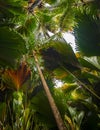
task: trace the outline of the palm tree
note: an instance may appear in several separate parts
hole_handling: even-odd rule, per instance
[[[98,88],[100,81],[100,72],[99,47],[98,45],[99,41],[99,21],[100,19],[99,14],[99,10],[97,2],[84,3],[80,1],[72,0],[55,1],[49,0],[45,2],[37,1],[27,1],[23,0],[19,1],[20,0],[13,1],[9,0],[5,1],[0,0],[0,40],[1,38],[0,47],[2,48],[0,52],[0,76],[1,80],[0,91],[0,95],[4,98],[0,98],[0,127],[3,129],[36,129],[62,129],[60,125],[62,125],[62,118],[67,130],[90,129],[99,129],[99,102],[100,98],[98,92]],[[61,114],[60,121],[57,121],[58,127],[56,126],[52,115],[49,120],[53,123],[49,122],[47,126],[45,122],[48,118],[46,113],[51,113],[48,103],[45,99],[45,94],[43,93],[41,97],[42,87],[39,75],[42,79],[42,80],[47,87],[47,85],[43,77],[45,76],[46,82],[49,76],[49,81],[50,87],[53,80],[58,79],[62,81],[63,85],[60,89],[56,89],[50,88],[54,101],[52,99],[51,95],[49,94],[51,98],[49,101],[53,101],[55,107],[54,100],[58,108]],[[80,53],[79,56],[74,53],[70,45],[66,43],[62,37],[62,33],[67,31],[73,31],[75,35],[77,44],[77,48]],[[38,60],[36,60],[36,66],[33,58],[33,49],[36,53],[35,60],[38,55]],[[44,95],[45,106],[41,101]],[[95,34],[92,30],[90,24],[95,29]],[[41,66],[44,76],[41,72],[39,65]],[[86,47],[90,49],[90,51],[86,51]],[[22,63],[22,67],[18,67],[20,63]],[[87,56],[96,56],[91,58]],[[94,126],[91,127],[91,121]],[[30,70],[25,66],[29,66]],[[37,68],[39,69],[39,73],[37,72]],[[86,37],[88,34],[88,40]],[[29,76],[31,72],[31,78]],[[40,110],[40,107],[44,109]],[[59,111],[58,114],[59,117]]]
[[[36,64],[40,77],[43,84],[44,89],[46,93],[48,99],[53,113],[56,121],[57,123],[57,127],[58,125],[59,130],[66,130],[66,127],[65,127],[62,119],[58,109],[51,94],[48,86],[45,80],[41,70],[39,66],[37,57],[36,56],[35,52],[33,52],[34,57],[36,62]]]

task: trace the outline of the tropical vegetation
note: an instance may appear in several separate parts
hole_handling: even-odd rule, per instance
[[[98,0],[4,0],[0,0],[0,130],[60,130],[100,130],[100,1]],[[76,47],[76,51],[73,51],[73,46],[64,39],[63,34],[68,32],[75,36]],[[55,87],[57,81],[62,83],[61,87]]]

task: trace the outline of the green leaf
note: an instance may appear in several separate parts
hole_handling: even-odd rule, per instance
[[[94,70],[99,70],[99,68],[98,68],[88,60],[87,59],[86,60],[84,56],[83,58],[81,57],[79,58],[78,59],[81,65],[87,68]],[[92,59],[90,58],[86,57],[89,59]]]
[[[95,57],[91,57],[87,58],[89,57],[85,57],[83,58],[93,66],[100,70],[100,57],[94,56]]]
[[[32,98],[32,104],[33,108],[37,113],[38,120],[43,123],[48,124],[52,126],[55,126],[56,125],[55,120],[53,116],[52,111],[50,107],[49,103],[45,94],[42,90],[41,92],[40,92],[35,96]]]
[[[84,77],[88,79],[93,79],[96,83],[96,81],[100,80],[100,76],[95,75],[95,74],[88,72],[83,72],[82,75],[82,77]]]
[[[63,41],[57,40],[53,40],[55,41],[51,41],[49,42],[47,48],[46,46],[42,49],[40,50],[44,60],[46,68],[50,70],[53,70],[60,67],[63,68],[67,69],[71,71],[77,70],[77,69],[81,68],[77,59],[70,45]]]
[[[75,108],[68,106],[68,109],[73,120],[74,123],[75,121],[76,125],[77,123],[79,127],[84,116],[84,112],[83,111],[79,111]]]
[[[84,57],[85,61],[86,60],[93,65],[98,69],[100,69],[100,57],[94,56],[95,57],[91,57],[87,58],[89,57]]]
[[[88,56],[100,56],[100,20],[96,18],[94,18],[89,14],[83,13],[85,14],[83,14],[78,17],[77,16],[78,21],[78,25],[75,27],[74,31],[75,37],[77,48],[78,51],[82,52],[83,55]]]
[[[0,65],[5,66],[5,65],[9,65],[14,66],[16,62],[17,59],[18,61],[18,58],[21,58],[23,54],[24,54],[26,50],[25,45],[25,41],[19,34],[12,30],[6,27],[5,29],[5,27],[1,27],[0,30]]]
[[[4,123],[6,116],[6,103],[0,103],[0,122],[3,123]]]
[[[11,0],[5,0],[7,1],[0,0],[1,5],[0,8],[1,6],[1,11],[0,11],[2,15],[6,18],[6,17],[10,17],[16,15],[20,15],[24,13],[23,6],[23,4],[26,2],[22,1],[21,2],[18,0],[13,0],[15,1]]]
[[[36,19],[34,17],[30,17],[32,18],[27,19],[24,26],[25,26],[25,27],[29,33],[33,33],[31,32],[37,27],[36,23]]]
[[[37,117],[40,119],[37,119],[41,121],[39,122],[41,122],[50,126],[51,126],[51,128],[56,126],[56,123],[54,117],[52,113],[52,111],[49,104],[48,100],[44,92],[45,91],[42,91],[37,94],[37,95],[32,98],[32,105],[33,109],[37,112]],[[65,95],[64,94],[61,89],[51,88],[53,89],[50,89],[53,96],[56,104],[61,114],[62,118],[64,118],[64,115],[67,110],[66,101]]]
[[[60,25],[61,29],[67,31],[68,30],[72,30],[73,27],[75,23],[75,17],[74,19],[75,12],[74,8],[71,4],[69,7],[66,7],[62,14],[61,18],[60,19]]]

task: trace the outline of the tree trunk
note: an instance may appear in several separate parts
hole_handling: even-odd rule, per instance
[[[41,70],[39,66],[38,61],[34,50],[33,53],[33,54],[36,64],[39,74],[40,77],[44,88],[46,94],[51,108],[54,115],[54,117],[56,121],[57,125],[59,129],[60,130],[67,130],[64,124],[59,111],[57,107],[51,94],[47,84]]]

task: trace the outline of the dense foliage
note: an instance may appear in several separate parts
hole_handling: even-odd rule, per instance
[[[33,54],[33,50],[35,51],[38,62],[43,73],[48,86],[61,115],[63,121],[65,125],[67,130],[100,130],[100,1],[98,0],[4,0],[0,0],[0,130],[59,130],[57,125],[49,103],[46,95],[43,89],[43,85],[40,79],[39,73],[38,73]],[[76,52],[74,52],[72,47],[69,42],[68,44],[62,35],[67,32],[69,32],[75,36],[76,46]],[[57,81],[62,82],[62,86],[59,88],[55,87]]]

